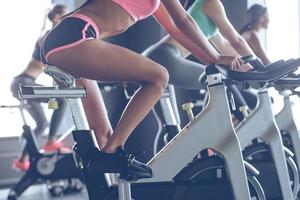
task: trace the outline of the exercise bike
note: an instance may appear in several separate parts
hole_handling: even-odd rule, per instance
[[[23,127],[22,140],[28,154],[30,162],[30,167],[22,177],[17,184],[13,186],[9,192],[7,199],[10,200],[16,200],[27,189],[34,184],[42,183],[46,183],[49,191],[51,195],[55,197],[60,196],[65,194],[74,193],[80,192],[83,188],[83,178],[80,171],[76,166],[72,153],[64,153],[59,151],[55,153],[46,153],[39,149],[37,139],[31,128],[27,123],[25,118],[24,111],[26,105],[21,101],[21,105],[9,106],[1,106],[1,108],[18,108],[21,114],[23,122]],[[64,134],[60,139],[65,138]]]
[[[258,168],[261,174],[258,178],[264,189],[267,198],[278,198],[282,199],[284,194],[288,200],[291,196],[290,185],[292,186],[293,198],[296,198],[299,190],[299,171],[293,159],[294,155],[290,150],[279,145],[281,138],[279,133],[276,128],[276,125],[273,119],[273,115],[270,106],[268,94],[266,88],[270,85],[261,83],[257,85],[259,89],[259,95],[260,103],[249,116],[246,112],[248,107],[240,108],[244,113],[245,119],[236,129],[238,137],[241,141],[241,145],[246,149],[243,152],[244,158]],[[292,60],[287,62],[280,61],[264,68],[263,71],[266,72],[275,68],[282,67],[290,64],[296,67],[299,65],[299,61]],[[280,165],[279,167],[275,165],[270,154],[271,150],[269,145],[274,145],[274,140],[277,142],[276,147],[273,153],[277,160],[282,159],[280,151],[284,150],[286,158],[282,158],[286,160],[287,166],[287,170],[282,162],[277,161],[276,165]],[[183,107],[187,112],[190,119],[194,118],[192,111],[193,104],[187,104]],[[261,141],[248,146],[247,145],[257,138],[261,138],[257,141]],[[234,76],[238,76],[238,73],[230,73]],[[234,99],[231,100],[231,105],[234,104]],[[290,181],[288,178],[288,174],[291,176]],[[165,107],[165,110],[171,110],[167,107]],[[257,129],[253,128],[260,124]],[[246,85],[246,81],[241,81]],[[248,124],[247,119],[250,119]],[[284,120],[287,122],[288,118]],[[274,84],[278,84],[276,81]],[[231,95],[229,94],[229,100]],[[282,82],[281,80],[277,82]],[[203,80],[204,76],[202,76]],[[290,184],[291,180],[292,184]]]
[[[220,73],[215,67],[209,67],[207,71],[209,78],[209,85],[210,99],[209,103],[199,115],[178,134],[148,163],[151,167],[154,173],[153,178],[149,174],[148,179],[142,179],[132,185],[134,199],[140,199],[138,196],[139,191],[145,191],[141,194],[143,200],[149,198],[153,199],[153,191],[161,191],[158,198],[167,199],[164,195],[159,188],[164,186],[173,188],[177,183],[180,187],[186,185],[185,180],[179,181],[173,179],[184,169],[187,170],[191,165],[186,166],[201,149],[212,148],[221,153],[226,168],[227,176],[231,183],[228,187],[235,199],[250,199],[244,164],[241,153],[239,143],[232,125],[228,107],[227,96],[225,90],[225,85],[228,81],[221,78]],[[85,157],[95,144],[92,135],[88,134],[91,131],[81,131],[88,129],[87,124],[81,107],[80,100],[76,99],[84,96],[84,89],[72,87],[75,78],[70,75],[65,73],[58,69],[49,66],[47,70],[57,78],[61,79],[70,84],[68,88],[64,89],[25,87],[21,87],[23,97],[43,96],[48,95],[52,97],[64,97],[68,99],[73,115],[77,130],[82,130],[72,133],[76,142],[75,149],[77,156],[81,157],[78,161],[81,165],[86,181],[90,199],[108,199],[114,196],[118,196],[113,188],[108,188],[103,174],[89,171],[87,164],[88,158]],[[259,76],[253,76],[256,72],[246,73],[241,73],[233,77],[240,81],[242,76],[246,80],[250,80],[258,82],[270,81],[279,78],[286,73],[286,69],[277,69],[270,73],[260,73]],[[119,183],[119,199],[131,199],[130,185],[127,178],[123,175]],[[219,127],[209,124],[210,120],[220,122]],[[135,174],[134,180],[147,175],[139,176]],[[221,68],[221,72],[228,75],[225,69]],[[199,133],[200,131],[206,133],[204,138]],[[152,196],[147,195],[146,191],[151,192]],[[209,126],[208,131],[202,128]],[[290,70],[295,68],[295,66],[290,66]],[[188,183],[193,183],[190,178]],[[187,149],[183,153],[182,149]],[[224,197],[219,195],[219,199]],[[223,130],[221,134],[219,130]]]
[[[298,77],[292,77],[294,78],[289,78],[278,81],[275,83],[274,87],[283,97],[283,99],[284,105],[282,109],[276,116],[276,121],[280,130],[281,130],[282,135],[283,139],[283,143],[295,154],[295,160],[299,171],[300,169],[300,149],[298,148],[300,145],[300,140],[298,130],[293,116],[291,96],[299,96],[299,92],[295,89],[300,86],[300,78]]]
[[[296,199],[299,187],[299,177],[298,170],[293,159],[293,153],[285,147],[283,145],[282,138],[271,109],[271,103],[267,88],[271,86],[271,84],[260,85],[258,91],[258,105],[236,128],[242,146],[246,147],[244,151],[244,158],[258,168],[262,175],[258,178],[264,189],[267,198],[288,199]],[[297,60],[290,60],[285,62],[281,61],[275,63],[275,67],[283,67],[291,65],[299,66],[299,59]],[[253,144],[254,145],[246,146],[253,141],[260,141]],[[268,72],[270,66],[263,70]],[[290,179],[288,178],[290,173]]]

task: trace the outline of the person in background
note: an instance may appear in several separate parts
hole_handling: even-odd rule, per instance
[[[186,0],[184,4],[188,12],[194,19],[206,38],[221,55],[244,57],[251,55],[255,57],[255,54],[247,43],[239,33],[235,29],[228,19],[223,5],[220,0]],[[178,87],[188,89],[203,89],[203,84],[199,82],[199,76],[203,73],[205,66],[199,63],[186,59],[191,53],[191,52],[178,43],[174,37],[167,35],[167,36],[155,44],[145,50],[143,54],[166,68],[170,75],[170,83]],[[231,87],[232,92],[234,93],[237,106],[245,105],[246,103],[236,87]],[[175,100],[176,98],[174,92],[172,95],[172,104],[179,123],[179,112]],[[238,109],[232,112],[240,121],[244,117]],[[251,102],[256,105],[255,101],[256,97],[249,93],[244,92],[243,94],[247,95],[247,99],[252,98]],[[245,65],[239,70],[246,71],[252,69],[251,65]],[[203,61],[202,57],[197,59]]]
[[[40,52],[41,44],[46,32],[38,39],[35,45],[32,57],[24,70],[20,74],[13,78],[11,85],[11,91],[14,97],[19,98],[18,94],[18,90],[19,84],[26,85],[37,85],[36,80],[43,72],[43,64],[41,61]],[[47,141],[43,148],[46,151],[56,151],[62,147],[62,143],[56,141],[56,134],[57,132],[65,112],[66,106],[67,108],[66,102],[62,99],[57,99],[59,108],[54,111],[51,118],[48,137]],[[38,136],[42,134],[49,125],[41,104],[42,102],[47,103],[49,99],[36,99],[34,100],[28,100],[24,101],[25,105],[25,109],[27,110],[35,122],[36,126],[34,130],[34,134]],[[61,21],[61,17],[67,13],[67,8],[63,5],[57,4],[48,12],[46,17],[51,21],[53,27]],[[13,161],[13,168],[18,170],[25,171],[29,168],[30,164],[26,157],[27,157],[26,149],[25,148],[19,158]],[[45,22],[42,30],[42,32],[45,27]]]
[[[247,12],[248,16],[247,17],[247,22],[245,26],[241,29],[241,33],[242,35],[251,47],[255,53],[265,65],[267,65],[271,63],[270,59],[268,58],[266,53],[258,36],[261,31],[268,29],[269,21],[269,17],[267,8],[258,4],[255,4],[249,8]]]

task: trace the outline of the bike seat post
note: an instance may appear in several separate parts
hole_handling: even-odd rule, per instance
[[[119,199],[117,200],[133,200],[131,196],[131,183],[128,181],[124,179],[122,179],[120,178],[118,182],[118,191]]]
[[[161,98],[160,100],[161,110],[162,108],[162,113],[167,125],[178,126],[178,127],[180,126],[177,118],[174,113],[171,101],[171,97],[172,98],[168,92],[165,92]]]
[[[82,130],[90,130],[86,116],[83,107],[82,103],[80,98],[66,98],[69,104],[69,105],[74,123],[77,131],[78,131],[77,136],[81,134],[87,134],[85,133],[87,132]],[[75,83],[76,77],[75,77],[70,74],[66,73],[58,68],[53,66],[49,66],[45,69],[45,73],[46,73],[51,76],[56,80],[63,82],[66,87],[69,88],[75,87]],[[130,182],[120,178],[118,182],[119,200],[132,200],[131,197],[131,193]],[[99,149],[99,147],[96,141],[95,135],[92,132],[88,131],[90,134],[90,144],[94,146]],[[111,186],[111,182],[110,178],[108,174],[104,174],[105,178],[108,185],[109,186]],[[82,141],[79,141],[78,138],[74,137],[75,142],[77,143],[86,144]],[[87,139],[86,137],[80,137],[82,136],[78,137],[81,138],[85,140],[86,143]],[[73,133],[73,137],[74,135],[76,133]],[[81,148],[85,148],[87,147],[83,147]],[[81,146],[83,145],[78,145]]]
[[[81,99],[77,98],[66,98],[69,104],[72,115],[73,120],[76,128],[76,130],[89,130],[89,128],[85,113],[81,102]],[[54,66],[47,66],[44,71],[47,74],[51,76],[55,80],[64,83],[64,85],[68,88],[70,88],[75,87],[75,83],[76,77],[68,73],[67,73],[60,69]]]
[[[26,106],[24,102],[22,100],[21,103],[19,107],[18,108],[20,112],[23,123],[23,125],[26,125],[24,126],[28,125],[27,121],[25,117],[24,108]]]

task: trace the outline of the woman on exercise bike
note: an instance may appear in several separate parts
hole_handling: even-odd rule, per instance
[[[20,74],[13,78],[11,85],[11,89],[13,96],[19,99],[18,90],[19,84],[28,85],[37,85],[36,80],[43,72],[43,63],[41,62],[40,51],[42,41],[45,34],[43,34],[37,41],[33,52],[32,57],[27,66]],[[54,111],[51,120],[49,130],[48,139],[46,143],[43,148],[46,151],[55,151],[62,147],[61,143],[56,141],[56,136],[55,136],[57,132],[66,108],[66,103],[62,100],[58,99],[59,108]],[[28,100],[25,102],[25,108],[29,113],[36,123],[36,127],[33,131],[37,136],[42,134],[48,126],[48,122],[40,102],[48,103],[48,99],[39,99],[37,100]],[[56,5],[47,13],[47,17],[51,22],[53,27],[60,22],[62,16],[67,13],[67,8],[63,5]],[[27,170],[29,168],[30,164],[28,160],[26,160],[26,150],[24,149],[19,159],[13,161],[13,168],[23,171]]]
[[[227,55],[243,57],[251,55],[255,55],[254,53],[247,43],[235,29],[228,19],[225,12],[222,2],[219,0],[186,0],[184,4],[188,8],[188,12],[194,19],[206,38],[216,49],[219,52],[223,55]],[[169,35],[164,38],[144,51],[143,54],[166,68],[170,74],[170,83],[178,87],[189,89],[199,89],[203,88],[203,84],[199,82],[199,77],[204,71],[204,65],[185,59],[192,53],[185,48],[172,37]],[[254,107],[256,103],[256,97],[248,93],[243,93],[247,95],[247,99],[251,98],[252,105],[250,107]],[[238,110],[234,111],[235,116],[240,120],[244,117]],[[245,104],[245,100],[236,98],[236,103],[240,106]],[[242,70],[246,71],[252,68],[250,65],[243,65]],[[173,105],[176,114],[178,112],[178,107]],[[234,92],[238,93],[237,88],[233,87]],[[200,62],[204,60],[199,57]]]
[[[194,21],[185,11],[177,0],[88,0],[78,9],[68,15],[53,29],[49,33],[45,39],[41,53],[45,63],[54,65],[74,75],[82,77],[77,83],[86,87],[87,96],[82,100],[90,128],[94,130],[98,144],[101,150],[102,160],[102,166],[97,170],[102,171],[114,171],[114,162],[119,164],[115,166],[116,172],[127,165],[126,152],[120,147],[124,144],[130,134],[147,114],[163,93],[168,81],[168,72],[160,65],[149,59],[120,46],[107,43],[103,39],[123,32],[133,25],[138,21],[153,15],[162,26],[175,38],[195,55],[203,60],[207,64],[216,63],[228,65],[236,69],[240,69],[243,62],[236,56],[222,56],[208,43]],[[106,81],[131,81],[139,83],[141,87],[133,96],[124,111],[118,124],[113,131],[107,116],[103,100],[96,82],[97,80]]]
[[[258,35],[262,30],[266,30],[268,27],[269,21],[269,17],[268,13],[267,8],[258,4],[255,4],[249,8],[247,12],[248,16],[246,25],[242,28],[241,33],[242,35],[251,47],[255,53],[261,60],[265,65],[270,64],[271,62],[269,58],[268,58],[264,49],[261,43]]]

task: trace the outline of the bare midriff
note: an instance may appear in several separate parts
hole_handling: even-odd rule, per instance
[[[31,59],[29,63],[28,62],[28,66],[25,69],[21,74],[25,74],[30,76],[35,79],[43,72],[43,66],[44,66],[40,61],[33,59]]]
[[[86,15],[95,21],[99,29],[100,33],[100,38],[104,38],[112,36],[125,31],[131,26],[135,23],[134,19],[120,6],[111,0],[95,0],[77,12]],[[167,36],[161,40],[161,42],[170,44],[176,46],[180,51],[183,57],[186,57],[191,53],[176,41],[176,40],[169,36]]]
[[[100,38],[104,38],[112,36],[125,31],[131,26],[135,23],[134,19],[120,6],[111,0],[95,0],[81,9],[77,12],[83,14],[91,18],[95,22],[99,29],[100,33]]]

